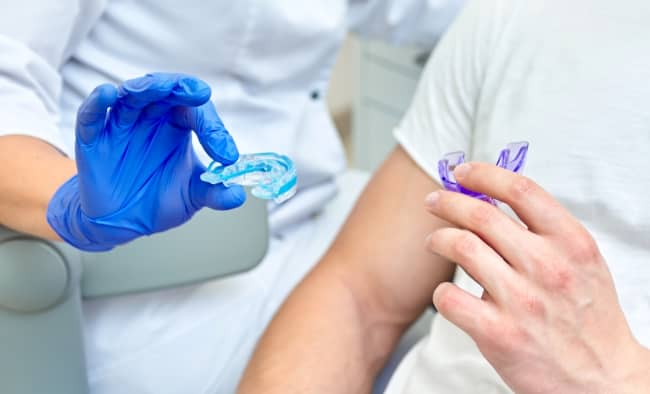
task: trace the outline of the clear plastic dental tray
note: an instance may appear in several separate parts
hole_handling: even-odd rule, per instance
[[[212,184],[222,183],[226,186],[237,184],[244,186],[253,186],[251,193],[258,198],[270,200],[281,203],[295,195],[297,188],[297,179],[295,167],[291,159],[286,156],[270,152],[265,153],[245,154],[241,155],[238,161],[231,165],[224,166],[214,161],[200,177],[202,181]]]

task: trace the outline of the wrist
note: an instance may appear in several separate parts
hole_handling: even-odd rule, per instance
[[[622,377],[619,381],[619,389],[615,390],[616,392],[625,393],[646,393],[650,392],[650,350],[637,343],[636,344],[634,355],[626,363],[626,373],[622,374]],[[614,386],[612,389],[616,389]]]
[[[632,338],[629,346],[618,346],[611,352],[611,356],[608,360],[608,364],[604,365],[599,375],[600,379],[596,379],[599,383],[592,386],[589,392],[606,393],[618,393],[625,394],[646,393],[650,392],[650,350],[644,347]]]
[[[40,139],[23,135],[0,136],[0,156],[3,160],[0,176],[2,180],[0,187],[0,224],[17,232],[44,239],[55,240],[61,240],[45,220],[47,207],[55,190],[68,179],[76,173],[76,162],[64,156],[53,146]]]
[[[85,251],[99,252],[111,250],[115,245],[101,242],[93,237],[93,232],[90,228],[91,224],[87,219],[81,208],[78,176],[74,175],[57,189],[50,201],[47,208],[46,217],[48,224],[61,239],[75,248]]]

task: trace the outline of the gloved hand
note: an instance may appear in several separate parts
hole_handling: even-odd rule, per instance
[[[238,159],[239,154],[235,144],[209,100],[211,93],[209,86],[201,80],[186,75],[157,73],[124,82],[119,88],[109,84],[99,86],[83,102],[78,112],[76,126],[76,159],[78,174],[62,185],[50,200],[46,219],[59,236],[69,244],[86,251],[104,251],[142,236],[164,231],[184,223],[203,207],[223,210],[238,207],[245,201],[245,191],[239,186],[209,185],[198,178],[205,169],[196,156],[191,141],[191,130],[195,131],[204,149],[215,160],[225,165],[231,164]]]

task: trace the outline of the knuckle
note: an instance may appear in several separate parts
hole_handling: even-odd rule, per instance
[[[496,208],[490,205],[486,204],[482,204],[470,210],[470,220],[472,224],[479,227],[483,227],[488,225],[493,222],[496,212]]]
[[[559,264],[555,266],[546,270],[546,283],[551,289],[562,292],[566,292],[568,290],[572,287],[574,281],[573,274],[570,269],[566,266]]]
[[[543,318],[546,314],[546,308],[543,302],[537,297],[533,295],[526,295],[521,298],[521,303],[524,310],[528,315],[539,318]]]
[[[453,249],[456,255],[461,256],[467,256],[472,255],[475,251],[477,246],[475,238],[467,231],[463,231],[456,239],[453,244]]]
[[[579,263],[591,263],[599,261],[600,252],[594,239],[589,235],[583,232],[578,233],[570,238],[571,240],[569,246],[569,255],[572,262]]]
[[[517,177],[517,179],[511,183],[509,192],[509,196],[515,201],[523,201],[527,199],[530,194],[534,191],[535,187],[534,182],[529,179],[525,177]]]

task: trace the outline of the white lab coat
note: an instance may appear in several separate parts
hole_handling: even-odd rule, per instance
[[[298,169],[301,190],[291,202],[272,210],[271,221],[276,233],[285,232],[284,249],[275,241],[261,269],[268,269],[288,290],[298,278],[283,280],[286,254],[312,215],[335,194],[334,178],[345,166],[344,154],[323,100],[336,54],[349,28],[368,36],[430,47],[458,10],[463,0],[285,0],[259,1],[187,0],[25,0],[18,2],[3,1],[0,13],[0,134],[24,134],[42,138],[72,157],[74,115],[81,100],[99,83],[120,81],[154,71],[175,71],[196,75],[211,84],[215,106],[243,152],[276,151],[293,156]],[[86,333],[91,382],[94,393],[135,393],[171,393],[232,392],[239,371],[227,365],[242,365],[251,346],[266,320],[244,315],[258,313],[268,293],[256,291],[245,276],[170,292],[116,298],[86,304]],[[280,299],[270,307],[270,315]],[[307,267],[314,261],[300,262]]]

